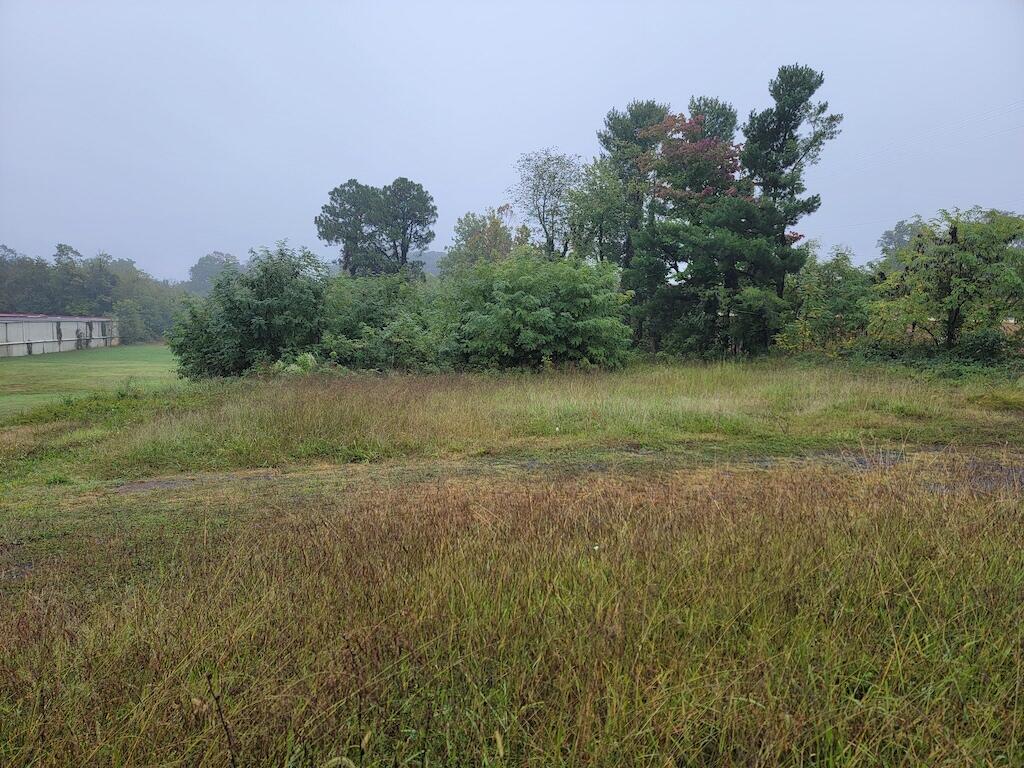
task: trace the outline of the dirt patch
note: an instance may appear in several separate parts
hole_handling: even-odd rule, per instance
[[[236,472],[211,473],[199,475],[189,475],[177,477],[167,477],[133,481],[117,486],[113,492],[119,494],[182,489],[204,484],[224,482],[253,482],[270,480],[279,477],[280,473],[276,472],[262,472],[240,471]]]
[[[1024,465],[1010,465],[995,461],[969,460],[959,478],[959,483],[929,483],[929,490],[940,493],[953,493],[958,491],[969,490],[982,493],[996,493],[1008,491],[1015,494],[1024,494]]]
[[[176,479],[168,479],[137,481],[125,484],[115,489],[115,493],[130,493],[179,488],[193,484],[197,481],[191,478],[178,478]]]
[[[525,475],[541,477],[607,473],[634,474],[708,465],[707,461],[696,461],[690,456],[653,451],[641,454],[601,451],[582,456],[564,456],[486,457],[455,461],[433,460],[368,464],[322,464],[271,470],[242,470],[150,478],[127,482],[112,489],[113,493],[124,494],[182,490],[221,484],[270,482],[304,477],[313,480],[343,477],[348,481],[374,477],[392,482],[412,482],[454,477]],[[943,457],[941,447],[924,447],[911,450],[881,449],[862,451],[826,450],[788,456],[737,456],[723,462],[712,462],[712,466],[768,470],[788,466],[827,466],[857,473],[891,470],[928,456],[946,466],[945,477],[955,468],[959,488],[966,486],[979,491],[1024,490],[1024,462],[1004,463],[995,458]],[[950,485],[936,486],[935,490],[956,490]]]
[[[987,493],[992,493],[1007,490],[1024,494],[1024,463],[1007,463],[993,459],[966,458],[953,454],[945,457],[938,455],[945,449],[935,448],[917,448],[911,451],[895,450],[882,450],[863,453],[841,452],[826,452],[807,457],[811,460],[837,464],[858,471],[869,471],[890,469],[912,461],[915,457],[930,456],[937,458],[940,465],[945,465],[944,474],[956,476],[957,483],[932,483],[928,485],[929,489],[941,493],[947,493],[966,489]]]
[[[861,453],[845,452],[840,451],[823,453],[808,457],[814,460],[836,463],[855,470],[868,471],[891,468],[906,462],[911,455],[902,450],[892,450],[886,449]]]
[[[34,563],[28,562],[23,563],[16,563],[7,567],[0,567],[0,582],[20,581],[26,579],[32,571]]]
[[[969,465],[971,470],[970,482],[972,486],[981,490],[989,490],[1012,489],[1019,491],[1024,491],[1024,465],[1008,465],[996,462],[971,461]]]

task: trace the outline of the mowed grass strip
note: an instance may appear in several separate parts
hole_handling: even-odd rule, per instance
[[[0,359],[0,421],[48,403],[56,402],[63,398],[81,396],[90,392],[117,389],[130,380],[135,388],[150,389],[168,386],[177,380],[174,357],[164,344],[142,344]]]
[[[82,547],[76,534],[57,538],[0,603],[0,762],[22,765],[225,765],[231,752],[238,765],[911,765],[1020,764],[1024,622],[1024,512],[1016,474],[984,486],[972,460],[945,453],[882,470],[855,473],[816,466],[695,469],[651,475],[484,476],[399,482],[372,474],[222,479],[199,489],[159,485],[130,494],[102,494],[62,507],[48,532],[93,528],[96,545]],[[32,534],[48,533],[42,515]]]
[[[398,376],[355,375],[243,380],[182,385],[171,391],[112,393],[55,405],[22,416],[16,426],[0,431],[0,462],[12,466],[5,476],[41,482],[50,476],[73,478],[128,478],[180,472],[272,467],[315,462],[352,462],[423,457],[583,454],[604,451],[678,452],[703,458],[805,454],[863,447],[1024,445],[1024,395],[1012,382],[953,384],[923,380],[891,369],[812,366],[786,362],[761,361],[748,363],[639,365],[620,372],[557,372],[542,374]]]

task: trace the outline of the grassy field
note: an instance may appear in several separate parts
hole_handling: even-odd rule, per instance
[[[0,428],[0,628],[0,736],[0,763],[15,765],[226,765],[322,766],[463,765],[1019,765],[1024,759],[1024,387],[1013,381],[935,382],[897,371],[762,362],[636,367],[622,372],[487,376],[317,377],[112,388],[10,415]]]
[[[174,359],[165,345],[149,344],[122,347],[102,348],[72,352],[11,358],[0,360],[0,419],[64,397],[121,386],[129,379],[136,385],[142,387],[165,386],[176,379]]]

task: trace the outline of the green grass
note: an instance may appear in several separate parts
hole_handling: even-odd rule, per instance
[[[784,362],[640,366],[620,372],[433,376],[326,376],[221,382],[145,392],[116,391],[52,405],[15,418],[23,427],[0,440],[0,465],[8,464],[7,483],[56,471],[73,478],[128,478],[166,473],[287,466],[291,464],[480,456],[576,456],[625,451],[685,455],[702,459],[798,455],[847,449],[1001,445],[1024,447],[1022,388],[1011,382],[955,383],[927,381],[887,369],[830,368]]]
[[[765,362],[642,366],[611,373],[313,377],[110,388],[14,414],[0,430],[0,718],[0,765],[264,765],[292,767],[426,765],[546,766],[1019,765],[1024,761],[1024,402],[1020,385],[1008,380],[932,381],[892,368]]]
[[[176,380],[174,359],[166,345],[147,344],[105,348],[4,359],[0,360],[0,420],[67,396],[79,396],[90,392],[116,389],[129,379],[137,386],[148,388],[168,385]]]

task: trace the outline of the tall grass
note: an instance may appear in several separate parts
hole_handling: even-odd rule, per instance
[[[401,765],[1022,765],[1024,610],[1024,399],[1012,384],[928,382],[889,372],[762,362],[639,367],[620,372],[241,380],[152,391],[133,387],[50,404],[0,427],[0,765],[263,765],[299,767]]]
[[[192,408],[171,410],[118,433],[102,453],[104,473],[114,476],[185,470],[272,466],[305,461],[364,461],[400,457],[495,454],[635,448],[723,453],[798,453],[860,444],[1022,444],[1024,405],[1012,387],[957,387],[878,373],[768,363],[639,367],[616,373],[478,376],[315,377],[227,383]]]
[[[810,466],[704,469],[650,476],[482,477],[413,482],[296,479],[191,497],[198,506],[173,512],[202,522],[213,507],[229,506],[245,522],[225,529],[193,528],[148,569],[138,570],[138,541],[107,551],[107,567],[128,581],[82,590],[84,547],[43,564],[0,605],[0,761],[18,765],[226,765],[425,765],[1011,765],[1024,760],[1021,688],[1024,636],[1024,525],[1019,477],[981,485],[975,462],[946,456],[860,473]],[[166,491],[122,504],[123,515],[175,499]]]

